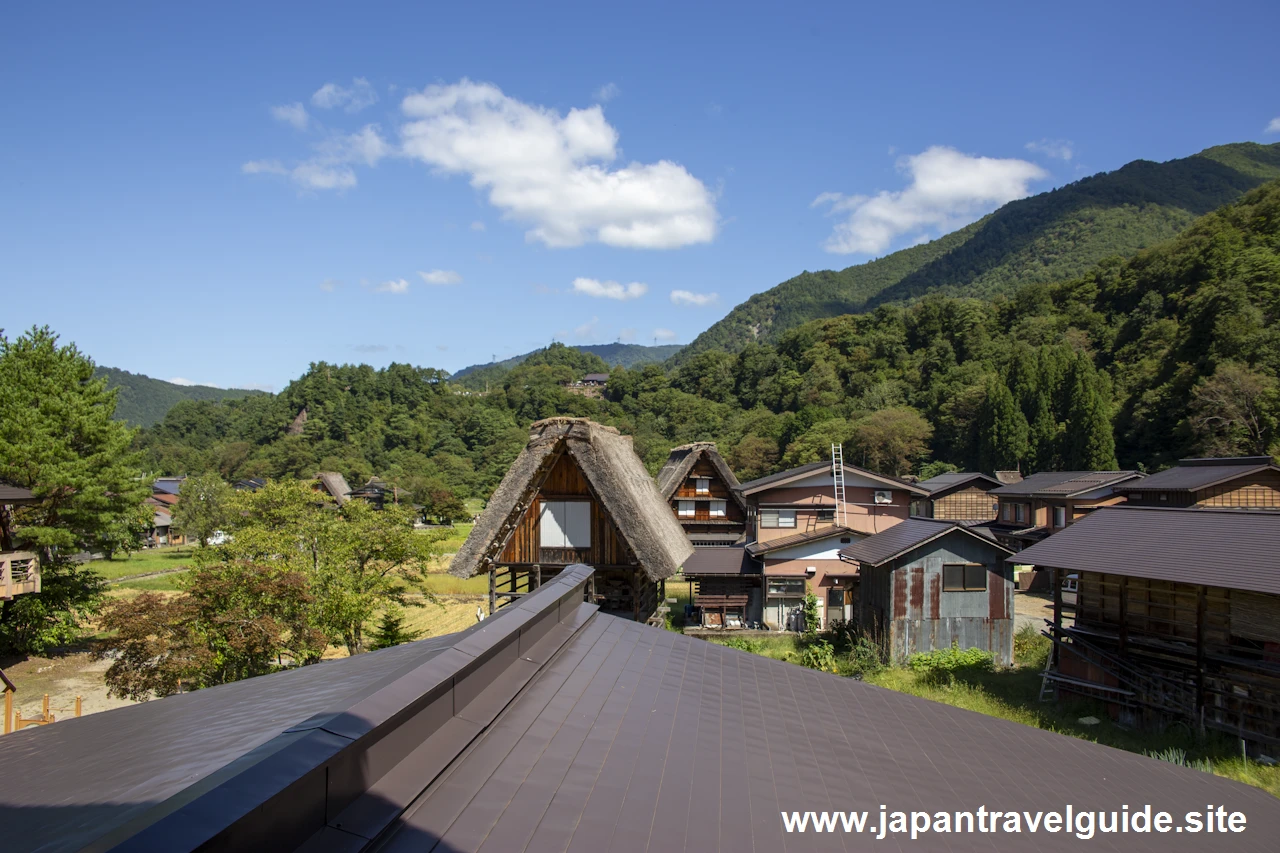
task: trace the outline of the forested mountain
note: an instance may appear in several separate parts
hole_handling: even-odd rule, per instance
[[[977,297],[1007,294],[1025,283],[1059,281],[1078,276],[1110,256],[1127,257],[1175,236],[1198,217],[1239,198],[1245,192],[1280,175],[1280,144],[1241,143],[1214,147],[1187,158],[1160,163],[1140,160],[1039,195],[1009,203],[983,219],[938,240],[839,271],[805,272],[747,300],[702,334],[672,360],[677,365],[704,350],[740,351],[748,342],[777,343],[786,331],[811,320],[870,310],[884,303],[915,300],[929,293]]]
[[[264,392],[241,389],[223,389],[209,386],[181,385],[110,367],[96,367],[95,377],[106,377],[110,388],[119,388],[115,417],[132,425],[148,427],[158,423],[176,403],[185,400],[200,400],[211,401],[239,398]]]
[[[776,344],[754,343],[737,353],[704,350],[672,372],[657,364],[612,370],[607,400],[575,395],[563,385],[600,364],[599,357],[558,344],[529,356],[488,393],[466,391],[439,371],[395,364],[385,369],[317,364],[280,394],[217,402],[182,402],[138,440],[155,470],[171,473],[218,470],[225,476],[308,476],[321,469],[341,471],[353,483],[379,473],[427,501],[443,493],[486,498],[525,442],[530,421],[554,415],[589,416],[634,435],[636,450],[654,471],[674,445],[694,440],[717,440],[743,480],[825,457],[831,442],[843,442],[848,459],[891,474],[932,473],[950,464],[967,470],[1142,467],[1154,469],[1188,455],[1276,453],[1280,442],[1280,185],[1278,180],[1197,221],[1172,241],[1059,282],[1026,284],[1011,295],[978,298],[931,295],[908,306],[884,304],[872,312],[809,322],[780,335]]]
[[[587,354],[598,356],[607,367],[634,367],[652,363],[661,363],[681,350],[684,345],[661,345],[647,346],[620,342],[609,344],[577,346],[571,348]],[[529,358],[534,353],[526,353],[502,361],[466,367],[453,374],[452,380],[474,389],[483,389],[486,383],[491,385],[500,381],[506,373]]]

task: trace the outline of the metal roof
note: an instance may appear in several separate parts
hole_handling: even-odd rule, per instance
[[[1052,567],[1069,571],[1090,571],[1266,593],[1280,594],[1280,514],[1252,511],[1193,508],[1156,508],[1123,506],[1100,508],[1044,540],[1021,551],[1009,559],[1024,564]]]
[[[1179,465],[1151,475],[1127,487],[1131,490],[1154,491],[1194,491],[1214,486],[1266,470],[1280,470],[1270,457],[1239,457],[1216,459],[1184,459]]]
[[[1006,554],[1013,553],[1010,549],[998,544],[984,528],[955,522],[918,517],[912,517],[893,526],[885,531],[872,535],[841,550],[839,555],[842,560],[874,566],[879,566],[929,542],[954,532],[973,537]]]
[[[866,535],[838,525],[834,525],[810,531],[803,532],[782,537],[764,542],[752,542],[746,546],[748,552],[753,556],[758,557],[793,546],[838,537],[857,537]]]
[[[23,503],[32,501],[35,499],[33,491],[27,489],[2,483],[0,483],[0,504],[9,503]]]
[[[576,565],[498,616],[465,633],[22,731],[0,739],[0,760],[13,783],[0,787],[6,853],[95,849],[175,852],[255,849],[322,851],[506,851],[861,850],[869,844],[854,833],[787,834],[779,812],[866,809],[875,826],[879,803],[891,809],[1045,811],[1119,809],[1121,804],[1145,803],[1179,816],[1216,804],[1247,814],[1247,831],[1230,836],[1232,853],[1270,853],[1280,829],[1280,810],[1267,792],[1205,773],[604,615],[581,598],[592,570]],[[920,850],[1076,850],[1081,842],[1070,834],[1026,834],[984,832],[925,839]],[[1096,836],[1097,849],[1200,853],[1202,836]]]
[[[1071,497],[1142,477],[1141,471],[1073,471],[1069,472],[1042,472],[1028,476],[1019,482],[993,489],[990,494],[1002,497]]]
[[[789,482],[820,472],[832,470],[831,461],[819,461],[783,471],[741,484],[738,488],[744,494],[752,494],[767,488],[784,486]],[[891,477],[873,472],[853,465],[844,464],[845,473],[867,478],[882,483],[890,488],[902,489],[918,496],[926,496],[927,492],[916,485]]]
[[[1002,486],[996,478],[981,473],[965,472],[953,472],[939,475],[917,483],[918,487],[930,493],[931,498],[939,496],[944,492],[963,487],[973,483],[988,486],[987,491]]]
[[[737,575],[758,574],[762,571],[759,563],[752,559],[743,546],[721,546],[701,547],[695,546],[694,554],[683,562],[682,572],[685,576],[720,575]]]

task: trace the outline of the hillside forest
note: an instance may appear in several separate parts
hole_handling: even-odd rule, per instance
[[[586,416],[628,432],[647,465],[655,471],[672,446],[694,440],[717,441],[743,480],[825,457],[832,442],[844,442],[846,459],[891,475],[930,475],[943,470],[1161,468],[1184,456],[1277,453],[1280,361],[1280,182],[1271,182],[1196,220],[1172,239],[1125,259],[1107,258],[1079,275],[986,295],[929,294],[917,301],[802,323],[769,343],[752,343],[736,353],[714,348],[678,357],[679,364],[613,368],[604,399],[574,393],[571,381],[608,367],[598,355],[555,344],[501,373],[488,392],[467,389],[438,370],[395,364],[385,368],[317,363],[277,395],[179,403],[155,426],[138,434],[135,446],[155,474],[218,472],[222,477],[309,477],[319,470],[340,471],[355,485],[376,474],[408,490],[423,504],[488,496],[526,441],[529,422],[553,415]]]

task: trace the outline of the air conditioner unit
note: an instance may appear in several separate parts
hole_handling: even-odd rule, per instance
[[[885,490],[878,490],[874,492],[874,504],[892,504],[892,495],[891,491]]]

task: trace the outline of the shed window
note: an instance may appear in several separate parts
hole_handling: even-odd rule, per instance
[[[697,495],[709,495],[709,478],[695,478],[695,490]]]
[[[761,509],[760,524],[762,528],[796,528],[796,510]]]
[[[823,509],[818,511],[817,518],[817,523],[822,523],[833,524],[835,521],[835,509]]]
[[[540,547],[545,548],[563,548],[586,549],[591,547],[591,504],[586,501],[547,501],[542,504],[540,519]]]
[[[987,570],[985,565],[979,564],[943,564],[943,591],[985,591],[987,587]]]
[[[712,500],[710,503],[710,518],[726,518],[727,502],[723,500]]]
[[[1015,519],[1017,523],[1024,523],[1025,519],[1025,505],[1021,504],[1015,504]]]
[[[682,518],[693,518],[695,515],[695,502],[682,500],[677,502],[678,506],[678,516]]]

